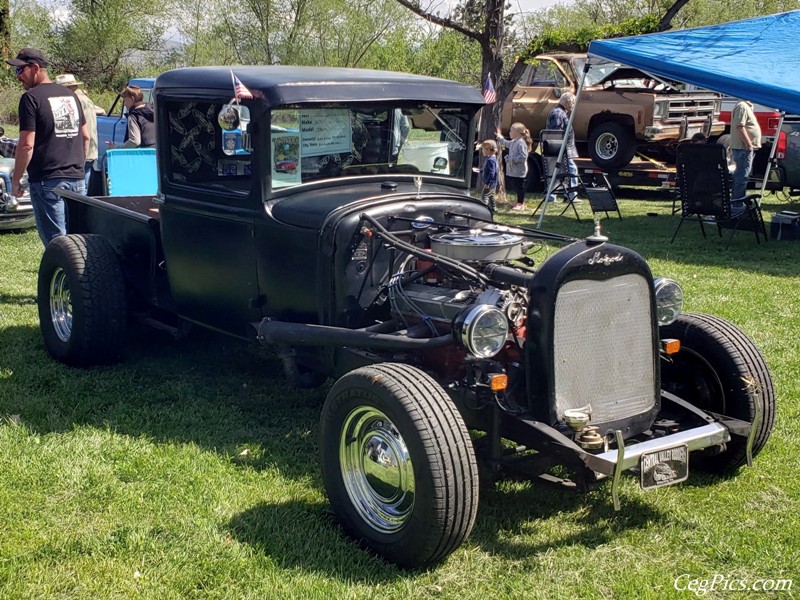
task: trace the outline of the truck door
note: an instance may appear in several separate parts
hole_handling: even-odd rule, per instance
[[[562,93],[568,91],[574,91],[572,84],[554,60],[544,57],[538,57],[538,64],[528,66],[514,91],[512,114],[510,122],[520,122],[526,125],[533,137],[538,139],[539,132],[545,128],[547,117],[550,111],[557,103]]]
[[[218,115],[227,102],[191,99],[159,98],[156,103],[158,112],[158,146],[161,192],[160,220],[166,271],[176,312],[183,317],[236,335],[245,336],[248,323],[260,319],[254,236],[256,208],[260,208],[260,187],[252,163],[258,156],[247,146],[225,152],[225,139]]]

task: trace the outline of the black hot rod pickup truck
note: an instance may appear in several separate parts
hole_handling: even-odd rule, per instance
[[[654,276],[642,256],[609,242],[597,229],[583,240],[495,222],[488,208],[468,194],[477,113],[484,103],[478,90],[457,83],[399,73],[289,67],[183,68],[162,74],[155,83],[158,193],[154,196],[88,197],[68,192],[69,234],[51,241],[42,258],[38,284],[39,315],[46,348],[56,359],[81,368],[116,358],[133,316],[174,329],[191,322],[276,350],[291,385],[313,386],[335,377],[322,409],[319,444],[322,478],[334,513],[348,535],[402,567],[434,565],[459,547],[475,525],[480,485],[510,474],[586,489],[605,479],[618,509],[620,475],[633,471],[645,489],[685,481],[691,467],[723,474],[750,462],[767,441],[775,416],[775,396],[770,373],[758,349],[737,327],[715,316],[681,313],[682,291],[675,281]],[[534,245],[550,248],[549,258],[536,265],[529,253]]]

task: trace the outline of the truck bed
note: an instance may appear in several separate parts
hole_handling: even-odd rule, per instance
[[[94,207],[103,211],[107,211],[139,221],[152,219],[159,220],[158,208],[153,204],[153,195],[133,196],[89,196],[65,190],[58,190],[59,195],[65,198],[71,211],[75,202]],[[78,209],[79,213],[84,211]]]
[[[111,244],[120,260],[129,285],[142,294],[151,305],[164,306],[169,303],[165,271],[159,267],[164,261],[160,231],[160,217],[158,209],[153,202],[153,195],[135,196],[103,196],[93,197],[65,190],[56,190],[67,202],[67,234],[99,234]]]

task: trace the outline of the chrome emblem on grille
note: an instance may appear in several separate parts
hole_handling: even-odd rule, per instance
[[[615,256],[611,256],[606,254],[602,254],[599,250],[593,254],[593,256],[587,261],[589,265],[601,264],[607,266],[613,263],[617,262],[621,262],[623,260],[623,256],[619,253]]]

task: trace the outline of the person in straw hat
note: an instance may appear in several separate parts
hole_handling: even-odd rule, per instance
[[[83,82],[77,80],[73,74],[58,74],[55,79],[55,83],[66,87],[73,91],[81,103],[90,137],[89,144],[85,159],[84,172],[84,179],[86,188],[88,193],[90,180],[94,164],[98,157],[98,146],[97,123],[96,116],[99,114],[106,114],[104,110],[96,106],[86,93],[79,86],[83,86]]]

